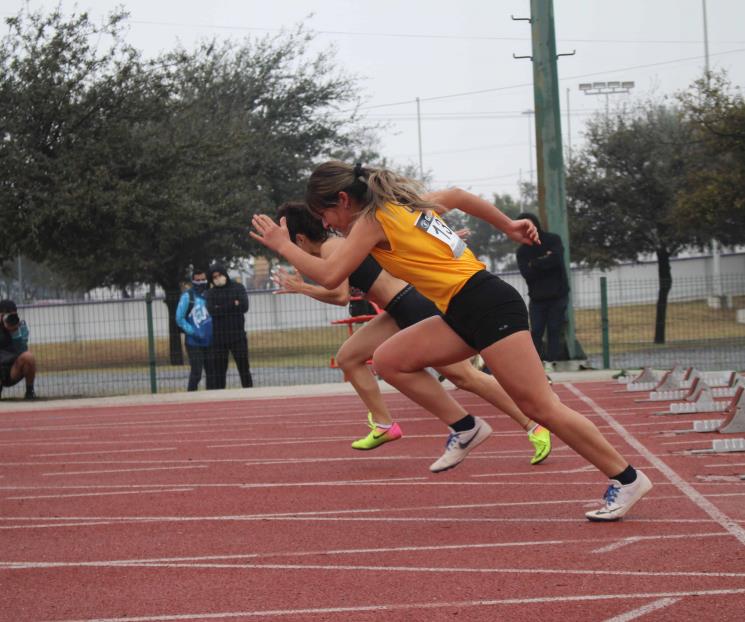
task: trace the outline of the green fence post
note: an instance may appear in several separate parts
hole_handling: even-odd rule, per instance
[[[154,333],[152,307],[152,295],[148,292],[145,298],[146,303],[147,321],[148,345],[148,352],[150,379],[151,391],[152,394],[157,394],[156,362]]]
[[[609,333],[608,301],[607,298],[607,277],[603,276],[600,279],[601,309],[601,321],[603,369],[610,369]]]

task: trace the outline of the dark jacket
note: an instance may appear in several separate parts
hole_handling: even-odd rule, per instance
[[[12,333],[0,322],[0,365],[12,365],[18,356],[28,349],[28,341],[29,331],[25,322],[21,320],[18,329]]]
[[[538,302],[561,298],[569,292],[569,285],[563,258],[564,251],[562,242],[559,235],[542,230],[539,219],[534,215],[526,213],[519,216],[519,218],[528,218],[537,226],[541,245],[521,245],[517,251],[517,261],[519,269],[528,286],[528,293],[531,301]]]
[[[226,344],[241,338],[245,338],[245,314],[249,308],[248,296],[244,286],[231,280],[224,266],[220,264],[215,264],[209,268],[209,278],[211,282],[214,271],[227,276],[227,283],[222,287],[214,286],[208,290],[205,297],[208,312],[212,318],[213,330],[213,343],[217,345]]]

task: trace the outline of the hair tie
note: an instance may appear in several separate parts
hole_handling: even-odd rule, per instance
[[[361,162],[357,162],[355,165],[354,170],[354,175],[355,179],[363,176],[363,166]]]

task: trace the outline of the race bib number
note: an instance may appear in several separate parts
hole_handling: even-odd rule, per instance
[[[422,212],[416,220],[415,226],[444,243],[450,248],[454,257],[459,258],[465,251],[467,247],[463,240],[454,232],[448,226],[445,222],[435,216],[431,213]]]

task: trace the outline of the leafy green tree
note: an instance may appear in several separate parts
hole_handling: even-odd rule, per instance
[[[1,126],[6,139],[0,149],[0,161],[8,166],[0,197],[0,213],[21,216],[9,248],[52,263],[82,287],[125,286],[135,282],[160,285],[166,292],[171,319],[171,358],[175,364],[181,361],[180,339],[173,320],[180,282],[190,265],[205,266],[212,258],[229,262],[262,251],[247,235],[252,213],[272,213],[279,202],[302,195],[303,182],[316,160],[363,143],[365,132],[356,121],[354,83],[337,70],[329,53],[309,54],[310,37],[301,30],[238,44],[206,42],[190,53],[180,48],[146,64],[120,37],[126,14],[113,14],[101,33],[83,13],[67,21],[57,12],[50,15],[22,14],[8,21],[12,29],[0,47],[3,75],[0,80]],[[100,34],[110,41],[110,48],[100,53],[94,42]]]
[[[679,95],[685,112],[692,126],[696,140],[694,145],[695,155],[686,179],[679,193],[674,215],[678,227],[689,232],[702,246],[714,237],[726,245],[733,245],[745,243],[745,128],[745,99],[740,91],[733,88],[724,74],[716,74],[697,82],[692,90]]]
[[[568,211],[573,260],[592,266],[607,268],[622,260],[636,261],[642,254],[655,254],[657,259],[659,284],[654,335],[654,343],[665,343],[665,323],[668,295],[672,285],[670,258],[691,242],[690,236],[676,227],[674,213],[678,186],[686,179],[692,142],[691,130],[679,109],[656,104],[648,104],[635,110],[591,121],[586,128],[587,146],[573,158],[567,177]]]

